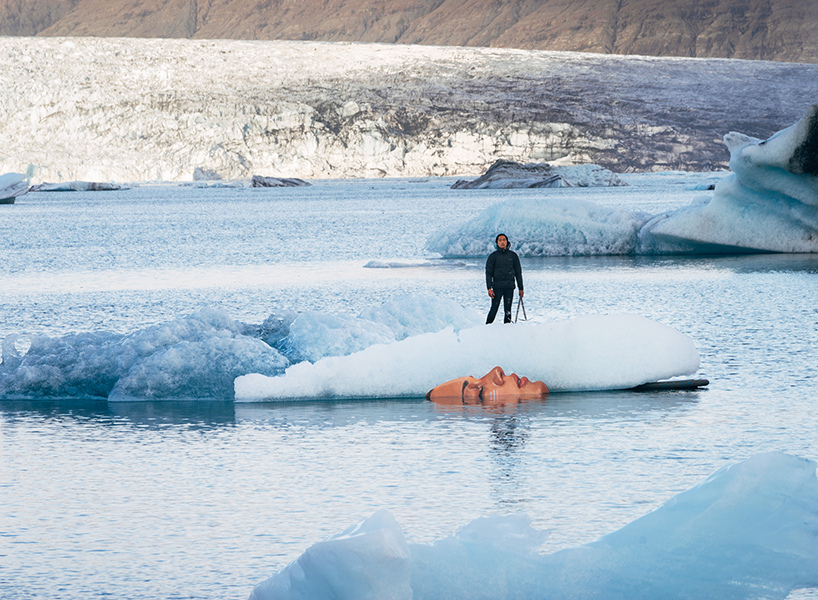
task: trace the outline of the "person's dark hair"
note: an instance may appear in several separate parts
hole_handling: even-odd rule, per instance
[[[507,235],[503,233],[500,233],[496,236],[495,241],[495,246],[499,248],[498,243],[501,236],[506,238],[507,242],[507,246],[506,249],[510,249],[511,245],[511,243]]]

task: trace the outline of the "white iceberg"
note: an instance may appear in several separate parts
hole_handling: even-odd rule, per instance
[[[426,333],[388,344],[377,344],[350,355],[326,357],[314,363],[302,362],[288,367],[283,375],[271,377],[259,374],[238,376],[234,382],[236,402],[247,402],[299,398],[353,398],[420,397],[440,383],[465,375],[481,376],[497,365],[531,379],[544,381],[552,391],[572,391],[625,389],[650,381],[694,373],[699,368],[700,357],[691,338],[671,328],[643,317],[632,315],[588,315],[569,320],[540,323],[529,322],[508,326],[477,326],[457,332],[451,327],[435,333]]]
[[[370,598],[404,600],[574,599],[639,600],[709,598],[724,600],[785,599],[792,589],[818,587],[818,483],[814,461],[775,452],[755,455],[748,460],[719,469],[702,483],[670,499],[660,507],[624,527],[592,543],[544,555],[536,553],[546,534],[533,528],[525,515],[479,518],[452,535],[431,545],[409,544],[395,519],[385,509],[342,533],[310,547],[300,558],[254,588],[249,600],[325,600]]]
[[[0,204],[13,204],[16,198],[25,194],[30,190],[28,184],[25,180],[25,175],[17,173],[8,173],[0,176]]]
[[[655,252],[665,250],[699,252],[763,251],[776,252],[818,252],[818,105],[813,105],[799,122],[763,141],[733,131],[723,138],[731,153],[730,167],[733,173],[717,182],[712,200],[656,217],[646,224],[640,235],[642,244]]]
[[[47,192],[100,191],[116,191],[124,188],[120,184],[105,182],[69,181],[58,183],[43,183],[32,186],[29,191],[34,192]]]

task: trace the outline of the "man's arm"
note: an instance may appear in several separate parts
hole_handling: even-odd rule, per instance
[[[514,265],[515,275],[517,282],[519,291],[519,295],[522,297],[524,293],[524,289],[523,282],[521,264],[519,258],[519,256],[515,253]]]
[[[488,290],[491,290],[493,286],[493,277],[495,265],[495,256],[493,252],[488,258],[486,264],[485,270],[486,280],[486,286]]]

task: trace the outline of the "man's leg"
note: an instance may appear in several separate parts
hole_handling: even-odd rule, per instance
[[[491,324],[494,320],[499,307],[502,295],[499,290],[495,290],[494,298],[491,299],[491,307],[487,317],[486,324]]]
[[[503,291],[504,311],[504,323],[511,323],[511,315],[513,302],[513,298],[514,288],[510,288]]]

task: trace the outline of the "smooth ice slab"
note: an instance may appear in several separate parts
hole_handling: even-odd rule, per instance
[[[540,323],[519,323],[512,326],[478,326],[456,332],[450,327],[438,332],[421,334],[388,344],[377,344],[347,356],[326,357],[314,363],[302,362],[289,367],[282,376],[270,377],[254,373],[235,379],[235,399],[240,402],[304,398],[420,397],[440,383],[466,375],[481,376],[497,365],[531,379],[544,381],[552,391],[621,389],[664,378],[694,373],[699,367],[699,355],[691,338],[665,325],[634,315],[588,315],[569,320]]]
[[[721,469],[700,484],[676,496],[657,509],[593,543],[542,556],[537,553],[545,534],[532,528],[525,515],[479,518],[449,537],[430,545],[408,544],[397,522],[384,509],[339,535],[314,545],[279,573],[254,587],[249,600],[318,600],[363,598],[429,600],[570,599],[638,600],[712,598],[723,600],[785,599],[792,589],[818,587],[818,482],[813,461],[778,453],[765,453]]]

